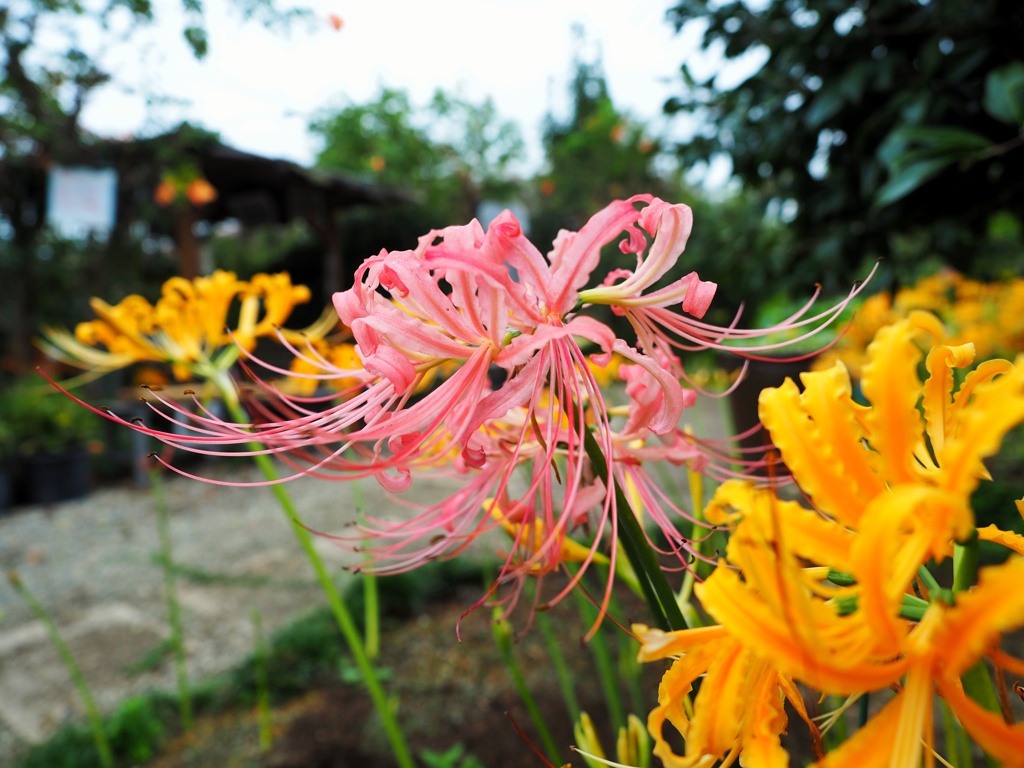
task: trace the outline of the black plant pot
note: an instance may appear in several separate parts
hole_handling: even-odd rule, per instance
[[[5,514],[14,503],[14,474],[12,462],[8,459],[0,459],[0,515]]]
[[[89,454],[84,446],[74,446],[58,453],[39,452],[26,457],[23,463],[25,478],[25,501],[30,504],[48,504],[76,499],[85,496],[89,489]]]

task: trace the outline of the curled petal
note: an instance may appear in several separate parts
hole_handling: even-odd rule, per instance
[[[614,349],[616,353],[644,368],[657,382],[661,390],[662,400],[661,406],[648,428],[656,434],[664,434],[675,428],[681,417],[685,401],[682,388],[677,378],[670,372],[651,358],[638,352],[620,339],[616,339]]]
[[[869,448],[864,445],[864,437],[855,420],[850,379],[840,362],[828,371],[801,374],[806,389],[802,394],[790,378],[781,387],[764,389],[759,398],[759,416],[800,486],[818,506],[846,525],[856,525],[866,503],[885,488],[883,481],[873,470]]]
[[[396,391],[401,392],[407,391],[412,384],[416,376],[416,371],[405,355],[393,348],[386,346],[378,346],[372,355],[366,356],[363,360],[363,365],[366,370],[390,382]]]
[[[974,490],[979,476],[983,476],[984,470],[981,460],[997,453],[1006,433],[1024,421],[1024,355],[1011,368],[997,378],[977,386],[969,406],[960,409],[955,439],[945,444],[937,454],[940,471],[939,485],[951,493],[966,497]]]
[[[916,407],[920,389],[917,367],[922,355],[914,341],[922,330],[939,339],[945,332],[935,316],[922,312],[911,313],[907,319],[881,329],[868,347],[869,361],[863,370],[862,389],[872,408],[863,417],[869,432],[868,438],[875,451],[887,460],[878,464],[878,472],[890,484],[912,481],[917,477],[915,453],[924,432],[921,417]]]
[[[588,281],[591,273],[599,262],[601,249],[616,238],[623,230],[636,221],[639,215],[633,203],[650,199],[650,196],[642,195],[626,200],[615,201],[596,214],[573,236],[560,238],[550,256],[551,270],[551,282],[546,292],[550,311],[562,316],[570,311],[577,301],[578,292]]]

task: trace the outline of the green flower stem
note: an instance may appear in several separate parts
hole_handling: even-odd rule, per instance
[[[640,664],[637,660],[637,653],[632,635],[620,632],[615,634],[619,678],[625,682],[627,687],[633,712],[641,712],[647,710],[645,694],[642,683],[642,669]],[[625,614],[614,592],[610,596],[608,609],[611,615],[623,616]],[[628,726],[628,717],[625,724]]]
[[[172,545],[164,485],[161,472],[157,469],[150,469],[148,474],[151,485],[159,539],[159,560],[163,572],[171,646],[174,656],[179,709],[183,731],[188,732],[193,728],[193,719],[184,638],[172,550]]]
[[[511,626],[506,619],[501,618],[502,608],[496,608],[494,612],[493,628],[495,640],[523,704],[552,763],[559,765],[563,765],[557,745],[550,731],[515,657],[513,645],[513,634]]]
[[[263,636],[261,619],[259,611],[254,609],[251,614],[254,631],[257,692],[257,705],[259,740],[261,752],[269,752],[272,746],[272,725],[267,663],[267,650]]]
[[[363,573],[361,576],[364,594],[364,620],[365,646],[368,657],[372,660],[376,660],[379,656],[380,650],[380,615],[377,577],[371,574]],[[362,516],[366,510],[366,502],[359,479],[355,479],[350,482],[355,510],[358,516]]]
[[[979,540],[975,528],[966,541],[955,543],[954,548],[953,562],[954,568],[953,588],[954,593],[970,589],[976,582],[980,548]]]
[[[23,583],[20,577],[14,570],[7,572],[7,579],[11,586],[44,626],[53,645],[70,675],[82,701],[102,768],[113,768],[114,760],[101,715],[93,698],[88,684],[69,647],[60,634],[55,623],[42,605]]]
[[[608,646],[606,637],[599,628],[587,644],[593,656],[613,731],[618,732],[619,728],[625,727],[626,721],[614,663]],[[576,600],[585,625],[592,626],[597,619],[597,609],[582,590],[574,589],[572,593]]]
[[[942,589],[938,582],[928,569],[922,565],[918,570],[918,577],[927,588],[931,594],[936,594],[942,592]]]
[[[652,613],[654,621],[660,628],[668,630],[681,630],[687,627],[674,593],[658,563],[655,555],[621,488],[616,484],[615,488],[619,539],[627,556],[639,579],[644,597]],[[606,459],[592,432],[585,429],[584,446],[595,472],[608,488],[609,484]]]
[[[278,501],[324,592],[339,628],[383,724],[395,758],[401,768],[414,768],[415,764],[411,753],[367,653],[357,627],[313,542],[312,535],[301,523],[293,502],[283,485],[278,483],[269,486]],[[212,377],[231,416],[238,423],[246,423],[249,419],[238,400],[236,391],[225,374]],[[255,454],[253,459],[267,480],[277,480],[277,473],[272,461],[266,454]],[[261,451],[262,446],[254,442],[248,444],[248,450]]]
[[[943,698],[940,702],[943,724],[943,729],[945,736],[945,754],[952,764],[958,768],[971,768],[973,761],[970,739],[946,702]]]
[[[912,595],[904,595],[899,613],[900,617],[912,621],[920,621],[929,607],[929,602]],[[859,604],[858,596],[835,597],[834,601],[838,609],[838,614],[842,616],[849,615],[857,611]]]
[[[561,692],[571,720],[574,724],[579,720],[580,710],[573,681],[573,675],[566,661],[550,618],[545,611],[536,612],[536,620],[547,647],[549,657],[554,668]]]
[[[703,535],[702,513],[703,509],[703,477],[698,473],[688,469],[693,522],[691,535],[692,549],[697,558],[687,570],[677,600],[688,627],[694,628],[703,626],[703,622],[692,601],[693,589],[695,584],[696,572],[701,552],[701,542]]]

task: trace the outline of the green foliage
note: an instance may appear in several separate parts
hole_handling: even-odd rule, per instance
[[[404,214],[414,216],[425,214],[432,222],[429,227],[440,227],[471,218],[482,199],[507,199],[516,189],[509,180],[512,167],[523,155],[523,142],[515,123],[501,119],[490,99],[478,104],[438,89],[427,106],[415,106],[404,91],[384,88],[375,101],[363,105],[349,104],[340,109],[325,110],[311,122],[310,130],[324,144],[317,158],[318,167],[356,175],[378,183],[412,190],[422,201]],[[401,217],[404,212],[389,210],[387,218]]]
[[[137,696],[124,701],[108,719],[106,725],[114,755],[122,756],[133,764],[139,764],[149,760],[155,755],[165,736],[167,729],[165,723],[169,715],[166,709],[162,710],[160,704],[166,702],[162,699],[146,696]]]
[[[309,130],[323,142],[316,166],[360,177],[372,182],[411,191],[418,200],[414,203],[379,209],[364,208],[348,211],[339,224],[339,249],[357,263],[383,249],[412,249],[424,232],[473,219],[481,201],[488,199],[507,200],[515,194],[517,185],[511,178],[512,167],[523,156],[523,143],[515,123],[501,119],[489,100],[479,105],[438,89],[427,106],[415,106],[404,91],[384,88],[375,100],[364,105],[348,104],[340,109],[324,110],[312,122]]]
[[[1024,521],[1015,503],[1024,497],[1024,429],[1019,427],[1005,436],[999,453],[986,460],[986,468],[991,476],[991,480],[981,480],[971,497],[971,508],[974,512],[978,526],[995,525],[1000,529],[1024,535]],[[1006,559],[1009,553],[1005,547],[981,541],[982,559],[989,561]]]
[[[69,448],[83,445],[98,436],[99,421],[95,415],[52,388],[39,377],[30,377],[15,381],[0,397],[0,421],[5,422],[12,437],[9,441],[17,453],[24,455],[42,452],[59,453]]]
[[[536,199],[531,207],[532,237],[536,243],[550,243],[562,228],[578,230],[592,214],[612,201],[643,192],[650,192],[666,198],[674,197],[675,181],[658,173],[657,164],[662,152],[663,141],[650,133],[646,125],[616,108],[611,98],[600,62],[587,62],[578,54],[575,59],[575,72],[569,87],[573,112],[563,122],[548,114],[543,135],[546,168],[537,180]]]
[[[484,768],[484,764],[472,754],[467,754],[464,744],[458,743],[443,752],[426,749],[419,752],[420,759],[427,768]]]
[[[167,659],[172,657],[174,650],[174,643],[169,637],[157,642],[136,661],[122,668],[123,673],[129,676],[135,676],[158,669]]]
[[[348,658],[332,613],[326,606],[312,611],[275,633],[265,646],[267,685],[272,700],[280,701],[307,690],[310,684],[326,675],[345,668]],[[447,561],[439,561],[416,571],[378,578],[380,611],[385,621],[405,620],[423,613],[430,601],[442,598],[461,585],[481,586],[484,582],[480,564],[464,558]],[[252,700],[258,687],[259,660],[254,656],[238,667],[231,675],[231,692],[228,698],[238,697],[247,702]],[[362,633],[364,591],[359,583],[352,583],[344,596],[345,603]]]
[[[175,714],[173,699],[161,694],[151,693],[126,699],[117,709],[104,720],[104,727],[108,737],[116,766],[140,765],[154,757],[164,742],[174,720]],[[31,750],[16,763],[16,768],[96,768],[101,765],[90,729],[83,724],[76,723],[61,728],[54,736]]]
[[[266,685],[272,699],[280,701],[304,692],[311,684],[337,668],[345,653],[344,646],[332,613],[326,608],[318,608],[279,630],[272,638],[265,649]],[[231,674],[232,689],[243,702],[254,702],[258,690],[261,661],[253,656]]]
[[[159,751],[175,718],[174,700],[162,694],[152,693],[127,699],[103,722],[117,766],[139,765],[149,760]],[[35,747],[16,763],[16,768],[96,768],[100,764],[91,732],[85,725],[76,723],[64,727],[47,741]]]
[[[241,235],[215,235],[208,241],[212,262],[216,268],[235,272],[240,279],[247,280],[259,272],[275,272],[274,265],[283,262],[290,253],[297,249],[312,245],[313,238],[308,226],[297,221],[290,225],[279,227],[265,226]]]
[[[910,125],[893,130],[879,149],[879,156],[889,173],[889,178],[876,194],[875,208],[888,206],[910,194],[947,168],[956,164],[966,167],[1020,148],[1024,143],[1024,61],[1014,61],[989,73],[985,80],[983,108],[991,117],[1018,129],[1018,135],[998,144],[976,132],[948,126],[926,126]]]
[[[730,156],[736,176],[768,198],[796,202],[794,260],[812,263],[828,289],[840,289],[862,275],[864,257],[915,258],[897,248],[897,238],[917,238],[921,251],[941,253],[951,265],[978,278],[994,278],[1005,263],[992,255],[985,238],[991,216],[1006,210],[1018,216],[1024,204],[1024,140],[1021,135],[1024,11],[1018,3],[996,0],[966,3],[955,0],[874,0],[853,5],[833,0],[811,4],[781,0],[758,3],[681,0],[668,13],[678,28],[691,21],[704,26],[702,48],[731,60],[764,58],[762,68],[735,86],[721,87],[716,73],[699,79],[686,65],[682,66],[683,91],[665,105],[668,112],[697,116],[705,124],[692,141],[677,150],[686,166],[723,154]]]
[[[44,743],[35,747],[16,763],[16,768],[92,768],[101,766],[90,729],[85,724],[74,724],[64,727]]]
[[[273,701],[281,701],[307,691],[311,685],[346,668],[347,656],[331,610],[324,605],[299,618],[275,633],[262,650],[265,656],[253,655],[228,674],[193,687],[192,696],[198,714],[216,713],[232,707],[253,705],[259,689],[260,664],[266,664],[266,690]],[[167,739],[181,731],[176,698],[166,693],[152,692],[128,699],[103,720],[117,766],[139,765],[154,757]],[[379,578],[382,612],[386,619],[406,619],[424,611],[430,601],[443,598],[462,585],[480,586],[485,580],[481,565],[468,559],[436,562],[414,573]],[[17,762],[15,768],[93,768],[99,765],[94,739],[87,725],[75,722],[59,730],[52,738],[37,746]],[[478,768],[480,762],[459,745],[438,754],[427,750],[419,756],[426,764]],[[363,615],[357,606],[363,592],[359,583],[353,583],[344,597],[356,619]]]

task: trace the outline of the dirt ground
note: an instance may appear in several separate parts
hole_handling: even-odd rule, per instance
[[[456,640],[454,628],[461,614],[480,595],[466,588],[442,602],[429,607],[427,613],[384,633],[380,666],[388,672],[387,691],[398,699],[399,719],[415,755],[425,750],[443,752],[458,744],[489,768],[535,768],[545,764],[518,732],[516,723],[539,748],[540,742],[493,640],[490,611],[482,608],[461,621],[461,644]],[[206,719],[192,733],[175,741],[149,768],[335,768],[395,765],[366,692],[355,686],[327,683],[273,711],[274,742],[271,750],[262,754],[259,748],[257,714],[253,711]],[[572,725],[556,681],[541,632],[535,625],[518,640],[515,652],[565,762],[581,767],[585,763],[568,748],[573,744]],[[590,651],[579,641],[585,629],[574,606],[567,602],[548,612],[560,636],[560,645],[572,669],[581,708],[591,714],[609,749],[614,740]],[[644,689],[653,707],[662,666],[655,664],[645,671]]]

